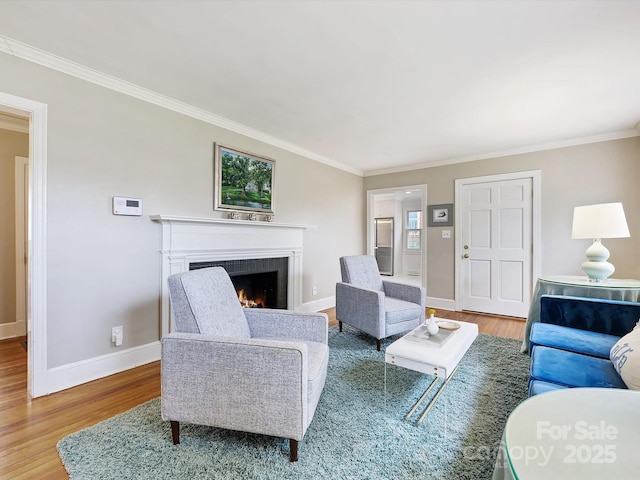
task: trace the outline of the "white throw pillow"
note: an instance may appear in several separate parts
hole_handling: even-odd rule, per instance
[[[640,320],[632,331],[618,340],[611,349],[610,354],[610,358],[616,370],[629,389],[636,390],[640,390]]]

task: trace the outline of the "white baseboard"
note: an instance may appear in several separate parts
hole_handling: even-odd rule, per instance
[[[26,325],[24,321],[18,321],[4,324],[0,324],[0,340],[9,338],[13,338],[26,335]]]
[[[426,297],[426,306],[429,308],[439,309],[438,308],[451,311],[456,311],[456,307],[455,300],[438,298],[432,297]]]
[[[47,370],[47,393],[52,393],[63,390],[101,378],[134,368],[138,366],[160,360],[161,347],[159,341],[145,345],[57,367]],[[318,312],[335,306],[335,295],[302,304],[302,312]],[[455,300],[427,297],[427,307],[438,308],[455,311]],[[0,334],[5,333],[4,326],[0,326]]]
[[[303,303],[301,307],[303,312],[316,312],[334,307],[335,307],[335,296],[328,297],[317,300],[311,302]]]
[[[47,370],[47,394],[52,393],[69,388],[149,363],[160,360],[161,347],[159,341],[105,355],[57,367]]]

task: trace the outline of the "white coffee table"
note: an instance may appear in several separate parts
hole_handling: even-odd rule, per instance
[[[422,333],[425,327],[421,325],[387,347],[385,351],[385,390],[386,387],[387,364],[395,365],[435,377],[421,397],[405,416],[407,420],[412,416],[436,385],[440,379],[444,379],[444,381],[417,421],[418,425],[422,422],[457,370],[458,364],[478,335],[478,326],[472,323],[440,319],[436,318],[436,321],[449,322],[459,325],[459,329],[450,331],[450,338],[440,345],[424,341],[416,341],[415,336]]]

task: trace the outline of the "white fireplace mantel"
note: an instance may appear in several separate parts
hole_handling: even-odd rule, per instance
[[[173,330],[171,319],[167,280],[171,274],[188,271],[190,263],[242,259],[287,257],[289,270],[287,309],[300,310],[302,305],[302,268],[303,234],[305,229],[316,228],[312,225],[296,225],[271,222],[163,215],[150,215],[151,220],[162,223],[162,268],[161,272],[162,290],[161,314],[163,335]]]

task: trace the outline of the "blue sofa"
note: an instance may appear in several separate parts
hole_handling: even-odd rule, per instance
[[[623,336],[632,330],[640,318],[640,303],[600,299],[550,295],[540,297],[540,322],[535,323],[531,328],[529,353],[531,357],[529,396],[560,388],[585,387],[627,388],[609,358],[611,347]]]

